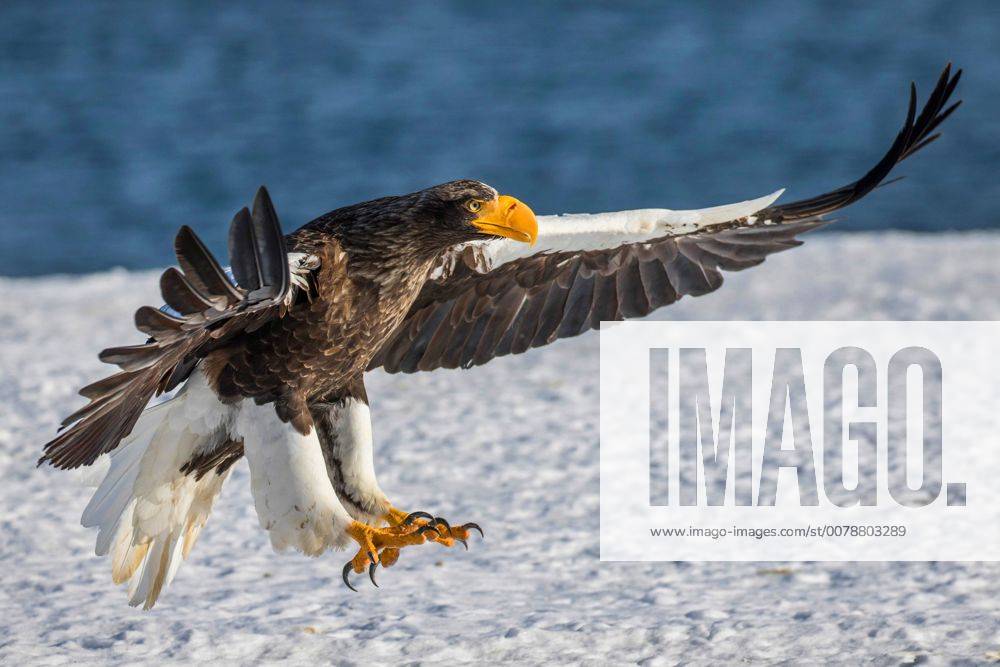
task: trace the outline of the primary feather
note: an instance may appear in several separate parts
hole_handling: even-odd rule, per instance
[[[601,321],[640,317],[686,296],[700,296],[721,287],[724,271],[738,271],[763,262],[767,256],[799,245],[798,235],[828,224],[820,217],[854,203],[882,183],[894,166],[937,139],[933,132],[961,103],[947,104],[962,74],[946,67],[919,115],[916,111],[916,90],[911,86],[906,118],[895,140],[877,164],[856,181],[822,195],[784,205],[773,205],[782,190],[757,200],[693,211],[648,209],[591,215],[540,216],[538,249],[531,253],[524,247],[506,241],[476,242],[459,247],[442,257],[403,322],[369,366],[393,373],[476,366],[500,356],[519,353],[599,327]]]

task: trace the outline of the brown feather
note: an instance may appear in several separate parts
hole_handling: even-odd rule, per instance
[[[494,357],[521,352],[598,327],[601,321],[643,316],[682,297],[704,295],[722,286],[722,271],[738,271],[761,263],[767,255],[801,245],[796,236],[828,224],[817,217],[853,203],[882,183],[894,166],[933,140],[932,132],[957,106],[946,106],[962,72],[951,75],[950,67],[946,68],[918,116],[915,95],[911,95],[903,127],[882,159],[859,180],[814,198],[763,209],[751,221],[745,218],[716,225],[687,235],[665,237],[647,242],[594,251],[542,253],[488,269],[481,249],[469,245],[446,259],[444,277],[428,281],[402,323],[374,358],[370,368],[381,367],[390,372],[408,372],[482,364]],[[475,355],[467,354],[474,341]],[[462,345],[460,353],[450,345]]]
[[[229,280],[224,271],[199,238],[189,226],[185,225],[178,231],[174,246],[178,263],[191,285],[200,293],[211,298],[221,299],[224,307],[234,305],[243,300],[243,294]]]
[[[201,294],[185,277],[180,271],[171,266],[161,275],[160,286],[161,294],[167,304],[173,309],[183,315],[192,315],[215,309],[215,304],[206,296]]]

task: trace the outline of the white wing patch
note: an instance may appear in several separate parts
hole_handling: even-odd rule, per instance
[[[754,214],[771,205],[783,193],[783,189],[760,198],[708,208],[688,210],[642,209],[593,214],[567,214],[537,217],[539,231],[537,243],[533,246],[506,239],[498,239],[465,244],[448,253],[441,263],[434,268],[429,277],[435,279],[445,277],[453,271],[460,256],[471,248],[475,267],[480,272],[485,273],[505,263],[544,252],[573,251],[577,252],[610,249],[626,244],[639,243],[670,235],[689,234],[707,226],[746,218],[748,226],[757,223]]]
[[[308,293],[310,289],[310,274],[320,266],[320,259],[316,256],[305,253],[289,252],[287,256],[290,268],[290,276],[293,287]],[[293,303],[296,293],[294,289],[286,295],[284,303],[288,307]]]
[[[350,539],[345,532],[352,519],[339,501],[332,486],[315,428],[306,437],[278,418],[273,405],[259,405],[244,400],[234,426],[234,436],[242,438],[251,476],[251,489],[260,525],[269,532],[272,545],[278,552],[291,547],[311,556],[317,556],[329,548],[345,548]]]

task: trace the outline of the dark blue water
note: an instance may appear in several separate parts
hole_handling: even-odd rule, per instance
[[[1000,228],[1000,82],[1000,4],[944,1],[900,3],[583,4],[383,3],[316,4],[248,3],[223,9],[191,4],[3,3],[0,17],[0,275],[90,271],[112,266],[147,267],[171,263],[171,236],[180,223],[192,224],[219,251],[229,219],[262,182],[269,186],[287,230],[329,209],[366,198],[408,191],[459,177],[480,178],[529,202],[539,212],[593,211],[655,206],[692,207],[756,196],[786,185],[791,196],[811,195],[860,175],[890,142],[905,112],[907,85],[912,78],[925,93],[949,59],[967,70],[959,90],[967,105],[945,125],[945,138],[901,169],[909,177],[842,215],[841,230]]]

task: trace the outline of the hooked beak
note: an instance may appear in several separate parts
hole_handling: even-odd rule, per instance
[[[501,195],[497,199],[485,203],[477,218],[472,221],[473,225],[482,232],[489,235],[504,237],[534,245],[538,234],[537,222],[534,214],[528,206],[511,196]]]

